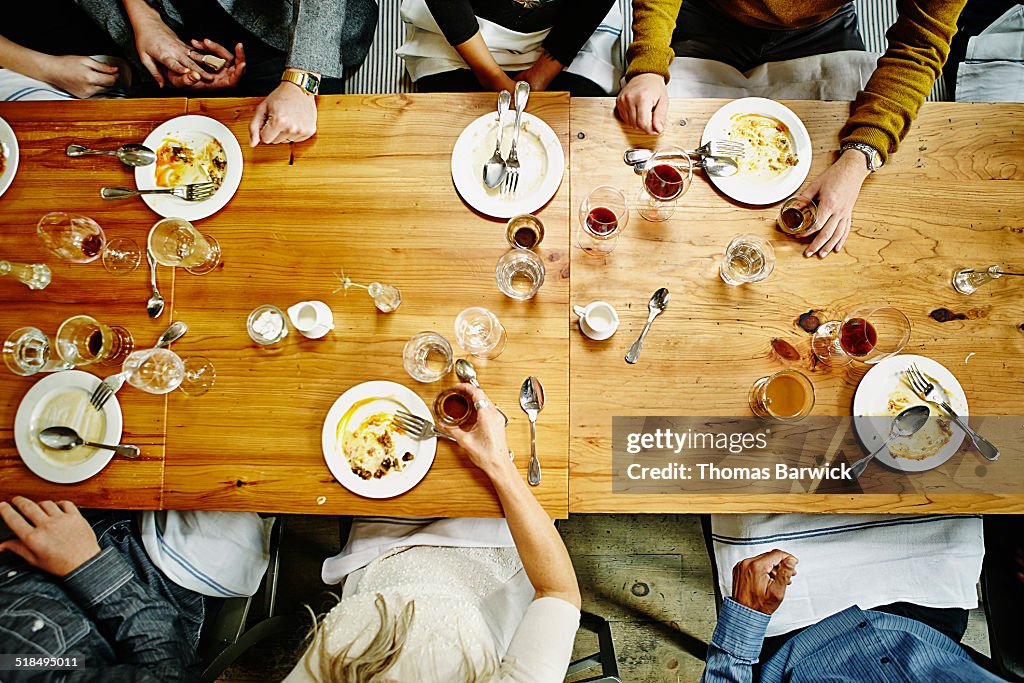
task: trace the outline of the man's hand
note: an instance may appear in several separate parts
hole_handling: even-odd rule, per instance
[[[259,143],[272,144],[304,141],[316,134],[317,111],[315,97],[310,96],[294,83],[283,81],[278,86],[257,108],[249,127],[251,147],[256,147]]]
[[[164,71],[182,78],[188,76],[192,82],[213,80],[213,75],[201,67],[193,58],[194,53],[193,49],[180,40],[177,36],[163,21],[157,12],[151,9],[132,21],[135,34],[136,47],[141,62],[160,87],[164,87],[166,81]]]
[[[212,90],[230,88],[237,85],[244,73],[246,65],[244,50],[241,42],[236,45],[234,54],[215,41],[208,39],[202,41],[193,39],[192,46],[197,50],[218,56],[226,60],[225,65],[218,71],[212,73],[210,81],[202,80],[199,74],[191,72],[182,76],[175,73],[168,73],[167,78],[173,87],[200,90]]]
[[[619,117],[627,124],[649,134],[660,134],[664,131],[667,118],[669,100],[666,81],[660,74],[645,73],[635,76],[629,80],[619,93],[616,104]]]
[[[842,153],[839,159],[806,187],[800,196],[808,200],[817,198],[817,220],[815,226],[808,234],[818,233],[804,252],[804,256],[809,257],[817,253],[822,259],[832,252],[840,252],[851,230],[852,212],[863,183],[869,174],[864,155],[860,151],[848,149]]]
[[[46,81],[71,94],[80,99],[85,99],[106,91],[115,85],[119,72],[119,67],[104,64],[86,56],[65,55],[67,56],[46,56]]]
[[[755,557],[745,559],[735,565],[733,569],[732,599],[749,608],[769,615],[773,614],[783,601],[786,589],[796,572],[797,557],[780,550],[773,550]]]
[[[481,407],[476,407],[476,421],[469,430],[453,426],[451,433],[458,443],[468,454],[473,464],[482,470],[492,478],[510,466],[509,451],[506,438],[504,418],[481,388],[463,382],[456,387],[476,406],[479,402]]]
[[[551,83],[562,71],[564,67],[560,62],[545,51],[542,51],[541,57],[529,68],[515,75],[515,80],[529,83],[531,91],[545,91]]]
[[[0,516],[18,538],[0,543],[0,551],[12,551],[31,565],[58,577],[64,577],[98,554],[100,550],[94,532],[73,503],[66,501],[43,501],[38,504],[24,497],[17,496],[12,499],[13,506],[5,501],[0,503]]]

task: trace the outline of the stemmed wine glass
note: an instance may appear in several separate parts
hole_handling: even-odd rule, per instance
[[[89,263],[101,257],[105,269],[113,275],[123,275],[132,272],[141,262],[142,255],[137,243],[128,238],[118,238],[109,242],[102,227],[94,220],[86,216],[62,212],[50,212],[41,217],[37,225],[37,234],[51,253],[66,262],[80,264]]]
[[[178,389],[190,396],[198,396],[206,393],[215,384],[216,374],[212,361],[200,356],[183,359],[170,349],[160,348],[135,351],[125,359],[122,370],[128,383],[137,388],[152,394],[166,394]]]
[[[900,352],[908,343],[911,333],[911,323],[899,309],[888,306],[858,308],[851,312],[842,322],[832,321],[821,325],[812,337],[812,348],[819,361],[830,366],[843,366],[855,360],[868,364],[875,364]]]
[[[182,267],[189,273],[195,275],[204,275],[216,269],[221,264],[221,250],[218,242],[210,235],[201,233],[186,220],[179,218],[166,218],[153,225],[148,238],[148,248],[153,257],[159,264],[170,267]]]
[[[579,216],[580,226],[577,231],[576,240],[577,246],[588,255],[598,257],[606,256],[614,250],[619,236],[628,224],[629,212],[625,195],[615,187],[604,185],[594,189],[584,198],[579,207]]]
[[[693,160],[679,147],[667,147],[656,150],[644,166],[642,173],[643,187],[639,194],[637,202],[637,212],[646,220],[653,222],[665,221],[673,215],[678,200],[689,188],[693,173]]]

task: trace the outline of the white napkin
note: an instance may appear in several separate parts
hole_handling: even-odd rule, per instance
[[[782,515],[712,515],[712,537],[722,596],[732,595],[732,569],[737,562],[777,548],[795,555],[799,560],[797,574],[769,625],[767,636],[782,634],[812,624],[853,605],[866,609],[896,602],[906,602],[928,607],[973,609],[978,605],[977,590],[984,550],[981,516],[837,515],[786,514]]]
[[[1011,8],[980,34],[969,39],[965,62],[959,65],[957,76],[956,100],[962,102],[1024,102],[1024,5],[1017,5]]]
[[[205,511],[175,511],[142,512],[140,528],[143,543],[152,562],[170,579],[183,587],[211,597],[234,597],[251,596],[257,591],[269,563],[269,544],[273,520],[260,518],[256,513]]]

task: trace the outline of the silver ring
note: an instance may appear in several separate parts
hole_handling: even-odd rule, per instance
[[[485,399],[481,399],[474,402],[474,408],[477,410],[481,410],[489,406],[490,402]]]

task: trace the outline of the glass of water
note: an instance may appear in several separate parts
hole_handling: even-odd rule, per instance
[[[734,237],[727,247],[724,258],[720,267],[720,274],[723,281],[730,285],[737,285],[762,281],[770,275],[775,265],[775,255],[773,247],[769,241],[754,235],[745,234]]]
[[[519,300],[527,300],[535,296],[543,284],[545,277],[545,270],[543,261],[535,252],[523,249],[512,249],[504,254],[499,260],[496,267],[495,275],[498,288],[508,297]]]
[[[12,332],[3,344],[2,351],[3,360],[6,365],[13,373],[23,376],[28,376],[41,372],[51,372],[74,367],[55,357],[54,348],[48,336],[36,327],[22,327]]]
[[[507,334],[505,328],[494,313],[485,308],[479,307],[472,307],[463,310],[457,317],[455,323],[455,334],[458,344],[470,354],[482,358],[492,359],[498,357],[503,351],[507,341]]]
[[[410,376],[417,381],[425,383],[434,382],[449,374],[453,366],[453,353],[449,342],[441,335],[435,332],[427,331],[413,335],[405,345],[403,352],[403,366]]]

